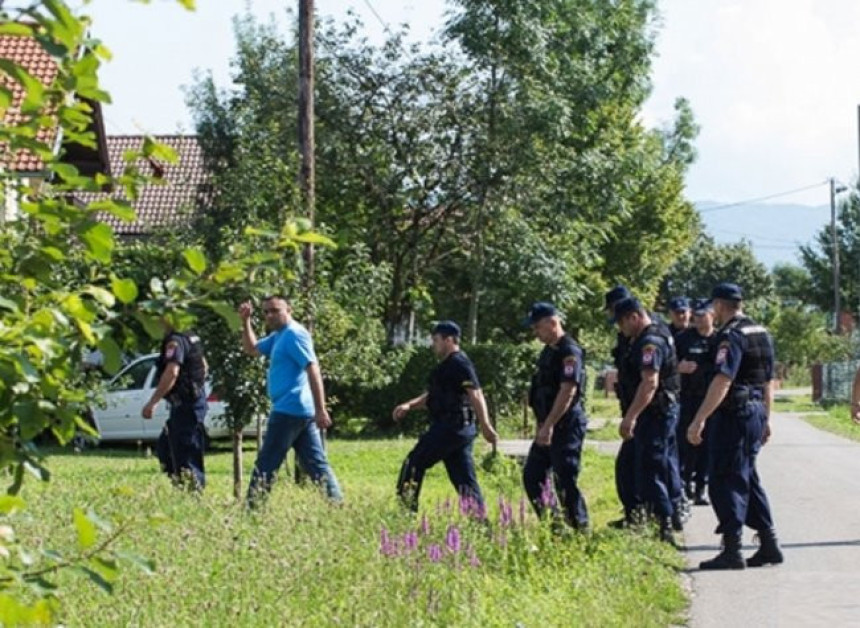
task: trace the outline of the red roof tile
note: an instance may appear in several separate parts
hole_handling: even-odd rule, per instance
[[[139,160],[137,165],[141,173],[153,176],[163,176],[164,184],[147,184],[141,189],[138,199],[131,204],[138,214],[134,222],[124,222],[108,213],[99,217],[111,226],[116,234],[127,236],[141,235],[157,228],[168,228],[174,226],[186,226],[193,217],[195,212],[209,197],[211,193],[209,178],[204,165],[203,152],[195,136],[153,136],[154,141],[171,146],[179,158],[176,164]],[[107,140],[110,169],[114,176],[120,175],[125,165],[123,154],[128,150],[139,151],[143,145],[144,135],[128,136],[108,136]],[[123,193],[109,194],[86,193],[77,195],[76,199],[83,204],[108,197],[124,198]]]
[[[20,66],[46,86],[54,82],[58,69],[55,61],[34,38],[24,36],[0,35],[0,58],[9,60]],[[24,87],[3,72],[0,76],[0,85],[12,91],[13,97],[11,105],[5,113],[2,124],[12,126],[20,124],[24,119],[20,111],[20,106],[25,94]],[[5,150],[0,145],[0,164],[5,162],[8,169],[21,172],[37,172],[43,170],[43,164],[39,158],[28,151],[19,151],[10,159]],[[41,128],[37,136],[38,140],[48,144],[54,141],[56,134],[56,126]]]

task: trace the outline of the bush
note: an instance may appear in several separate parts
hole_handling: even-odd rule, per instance
[[[429,374],[438,362],[430,347],[409,346],[390,350],[386,357],[386,363],[389,367],[388,382],[380,387],[347,386],[334,382],[329,384],[330,394],[337,400],[336,433],[342,436],[388,432],[396,427],[391,415],[395,405],[416,397],[426,391]],[[539,351],[535,344],[480,344],[463,347],[465,351],[474,362],[487,402],[491,417],[498,418],[508,415],[518,415],[524,397],[527,392],[534,363]],[[408,414],[399,427],[407,433],[419,433],[427,423],[426,411],[416,411]]]

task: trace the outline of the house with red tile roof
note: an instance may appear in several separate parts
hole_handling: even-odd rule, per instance
[[[140,173],[154,178],[153,182],[143,186],[138,197],[130,203],[136,212],[136,220],[126,223],[113,215],[105,213],[100,218],[112,227],[116,235],[126,238],[142,237],[156,230],[187,227],[197,211],[206,206],[211,197],[212,189],[209,175],[204,163],[203,151],[195,136],[179,135],[162,135],[149,138],[174,150],[177,157],[176,163],[168,163],[153,159],[139,159],[135,165]],[[107,141],[108,158],[113,172],[118,175],[127,165],[124,155],[129,151],[140,152],[144,141],[144,135],[108,136]],[[108,197],[124,200],[123,192],[104,193],[81,193],[76,196],[76,201],[85,204]]]
[[[135,164],[139,172],[153,177],[154,181],[143,186],[137,199],[130,203],[138,215],[133,222],[124,222],[115,216],[106,213],[100,217],[121,237],[140,237],[155,230],[187,227],[199,207],[203,206],[212,194],[202,150],[195,136],[166,135],[150,138],[172,148],[178,158],[176,163],[161,162],[155,159],[142,160]],[[91,175],[97,172],[115,176],[121,174],[126,166],[125,155],[130,151],[140,153],[144,140],[144,135],[105,136],[101,107],[98,102],[87,100],[93,112],[91,129],[98,140],[96,149],[65,142],[57,125],[41,127],[38,139],[54,148],[55,154],[61,154],[63,162],[74,165],[83,174]],[[0,34],[0,59],[11,60],[47,87],[57,78],[58,66],[53,58],[34,37]],[[14,177],[36,183],[50,176],[39,156],[24,150],[12,152],[0,145],[0,176],[7,181]],[[22,85],[0,71],[0,84],[12,93],[11,105],[4,111],[0,111],[0,119],[4,125],[17,125],[24,120],[20,107],[26,94]],[[122,191],[115,190],[98,193],[79,193],[74,200],[82,205],[107,198],[123,199]],[[0,208],[0,221],[17,215],[17,199],[13,193],[7,193],[5,207]],[[7,186],[7,190],[13,191],[13,186]]]
[[[62,155],[62,161],[75,166],[83,174],[109,173],[106,138],[100,104],[87,99],[87,104],[93,109],[90,130],[95,134],[97,146],[93,148],[63,141],[62,132],[59,126],[44,125],[40,128],[36,139],[53,147],[54,153]],[[11,62],[22,68],[44,86],[50,86],[57,77],[58,67],[54,59],[35,38],[23,35],[3,34],[0,38],[0,58]],[[27,150],[12,151],[0,144],[0,173],[6,181],[15,178],[36,184],[50,175],[39,156]],[[5,110],[0,110],[0,120],[4,126],[17,126],[26,119],[20,108],[26,95],[24,87],[4,72],[0,72],[0,84],[11,93],[11,102]],[[17,199],[14,193],[14,186],[7,185],[8,192],[4,195],[5,205],[0,212],[0,219],[8,218],[17,214]]]

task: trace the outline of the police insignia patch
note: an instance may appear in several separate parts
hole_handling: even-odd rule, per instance
[[[165,359],[172,359],[175,355],[178,343],[174,342],[169,342],[165,348]]]
[[[730,346],[728,341],[722,341],[719,346],[716,356],[715,363],[719,365],[723,364],[726,360],[728,352],[729,346]]]
[[[648,344],[643,347],[642,352],[642,365],[649,365],[653,364],[656,354],[657,347],[652,344]]]

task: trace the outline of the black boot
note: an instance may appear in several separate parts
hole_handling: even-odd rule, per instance
[[[750,567],[758,567],[770,564],[779,564],[783,562],[784,558],[778,543],[774,529],[758,531],[758,537],[760,541],[760,547],[751,557],[746,560],[746,565]]]
[[[663,518],[660,520],[659,535],[660,540],[669,544],[677,548],[678,546],[674,537],[673,530],[674,525],[672,519],[673,518]]]
[[[741,534],[735,535],[723,535],[723,547],[721,552],[714,558],[706,561],[702,561],[698,567],[702,570],[715,570],[744,569],[746,564],[741,554]]]
[[[695,492],[694,505],[699,506],[707,506],[711,504],[705,495],[705,486],[698,486]]]

